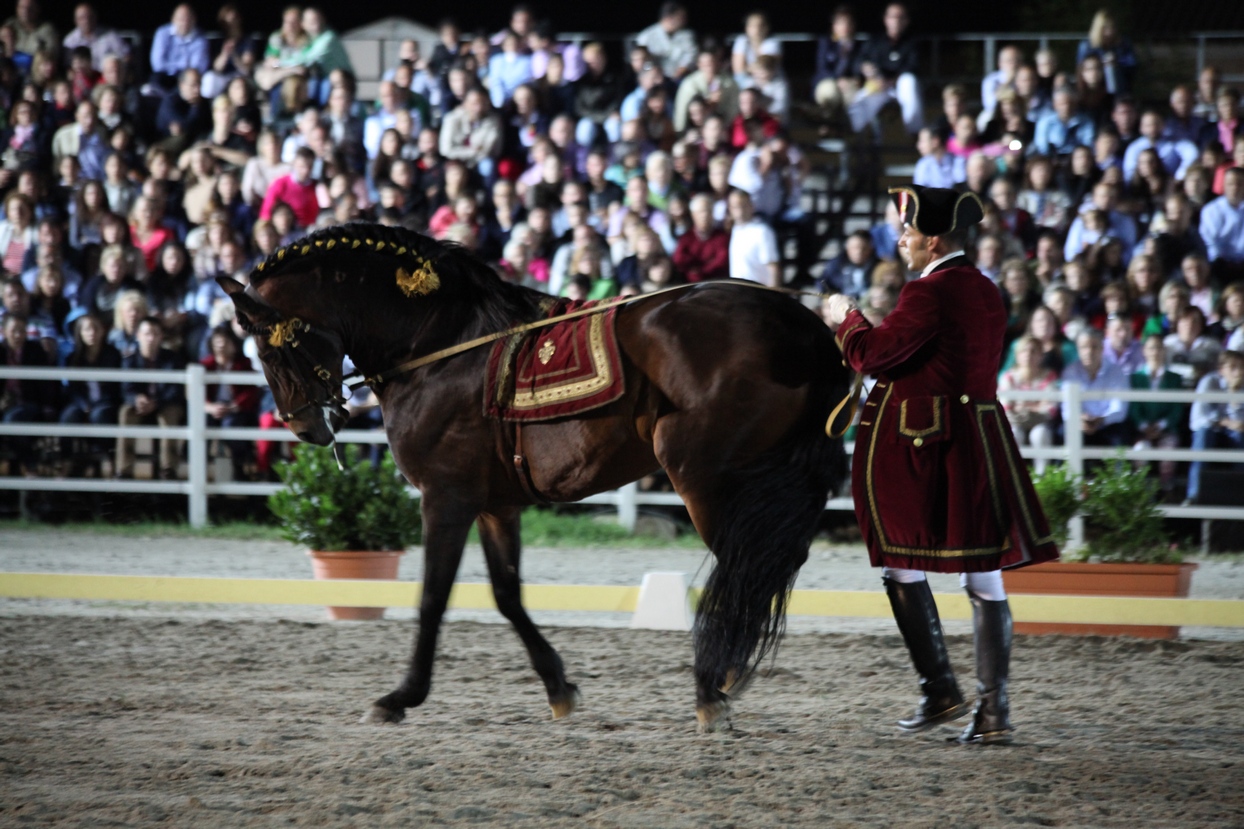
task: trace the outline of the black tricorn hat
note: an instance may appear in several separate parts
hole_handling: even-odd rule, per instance
[[[936,236],[968,227],[983,220],[983,204],[977,195],[970,192],[962,193],[949,189],[926,187],[917,184],[892,188],[888,191],[894,199],[904,224],[908,224],[925,236]]]

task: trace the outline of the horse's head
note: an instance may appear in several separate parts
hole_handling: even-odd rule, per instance
[[[217,281],[233,301],[238,321],[245,330],[255,336],[265,375],[273,394],[278,413],[300,440],[321,446],[333,443],[335,434],[349,417],[341,394],[344,351],[342,340],[336,333],[315,327],[297,318],[286,318],[275,308],[248,293],[244,284],[222,275]]]

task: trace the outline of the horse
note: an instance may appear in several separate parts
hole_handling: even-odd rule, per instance
[[[539,499],[565,503],[617,488],[663,468],[715,560],[698,603],[693,631],[697,721],[700,731],[712,730],[784,632],[787,597],[807,554],[828,494],[844,477],[846,464],[841,439],[830,435],[826,415],[848,389],[848,371],[830,331],[816,315],[786,293],[730,281],[699,283],[685,290],[640,297],[619,307],[614,321],[626,388],[617,400],[580,415],[522,425],[520,451],[511,424],[485,414],[483,380],[490,348],[469,348],[411,369],[408,360],[541,319],[548,296],[505,281],[469,251],[404,229],[356,222],[317,231],[270,254],[249,274],[249,285],[219,276],[242,326],[253,335],[278,411],[300,441],[329,446],[346,419],[342,395],[343,355],[348,355],[379,398],[387,437],[399,471],[422,493],[425,569],[413,655],[398,688],[375,701],[364,721],[395,724],[428,697],[439,629],[471,525],[477,526],[497,607],[518,633],[545,688],[554,720],[569,715],[580,703],[579,689],[568,680],[560,657],[527,615],[520,595],[520,512]]]

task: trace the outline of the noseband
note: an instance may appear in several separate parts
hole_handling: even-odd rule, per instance
[[[340,383],[334,383],[331,371],[318,362],[308,348],[299,348],[302,343],[298,335],[300,331],[314,337],[324,338],[333,348],[335,353],[343,353],[342,339],[335,332],[315,330],[309,323],[295,318],[273,325],[269,335],[269,343],[276,347],[276,354],[292,368],[296,376],[302,376],[298,370],[300,366],[308,368],[319,380],[325,392],[324,403],[309,400],[289,413],[277,411],[278,418],[287,423],[306,410],[329,405],[344,407],[345,399],[340,392]]]

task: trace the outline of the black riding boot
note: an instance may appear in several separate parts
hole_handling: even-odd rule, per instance
[[[939,616],[928,582],[902,583],[886,578],[885,584],[895,618],[920,678],[922,697],[914,713],[898,722],[899,729],[909,732],[919,732],[958,718],[966,712],[968,707],[956,682],[946,648]]]
[[[984,600],[968,591],[973,610],[978,686],[978,698],[973,714],[973,721],[958,738],[960,743],[1003,744],[1011,742],[1013,729],[1009,722],[1009,702],[1007,692],[1010,653],[1012,642],[1012,619],[1008,602]]]

